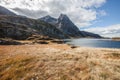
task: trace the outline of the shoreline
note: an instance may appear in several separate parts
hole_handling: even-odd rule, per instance
[[[112,41],[120,41],[120,37],[114,37],[110,39],[114,40]]]

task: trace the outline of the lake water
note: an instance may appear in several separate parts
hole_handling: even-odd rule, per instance
[[[120,41],[113,41],[110,39],[91,39],[85,38],[82,38],[78,39],[68,39],[64,40],[68,42],[65,43],[77,46],[89,47],[93,47],[104,48],[119,48],[120,50]]]

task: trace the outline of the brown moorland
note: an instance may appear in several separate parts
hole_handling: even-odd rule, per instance
[[[50,44],[38,44],[14,45],[1,45],[0,48],[0,80],[120,80],[120,49],[112,49],[96,48],[76,47],[72,48],[70,45],[64,44],[48,43]]]

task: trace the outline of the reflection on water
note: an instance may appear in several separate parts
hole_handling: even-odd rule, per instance
[[[68,41],[65,43],[77,46],[90,47],[95,47],[108,48],[120,48],[120,41],[113,41],[110,39],[91,39],[85,38],[82,38],[78,39],[69,39],[65,40]]]

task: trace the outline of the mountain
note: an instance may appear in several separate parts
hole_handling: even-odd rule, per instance
[[[50,38],[57,38],[59,39],[68,38],[68,36],[54,26],[50,24],[43,21],[27,18],[18,16],[13,16],[3,15],[1,16],[0,17],[0,37],[4,37],[2,38],[6,37],[16,39],[26,39],[31,36],[34,35],[42,36],[46,36]]]
[[[55,25],[57,21],[58,20],[54,18],[48,15],[42,18],[39,19],[46,22],[47,22],[51,24]]]
[[[85,31],[81,31],[81,34],[82,32],[83,36],[88,37],[101,38],[101,36],[97,34]]]
[[[1,6],[0,7],[0,15],[7,15],[16,16],[16,14],[5,8]]]
[[[18,15],[17,15],[5,8],[0,6],[0,38],[10,38],[19,40],[28,39],[28,38],[33,36],[36,35],[40,37],[41,36],[52,38],[54,38],[61,39],[75,37],[73,38],[84,37],[89,37],[87,36],[93,37],[98,37],[96,38],[100,37],[96,34],[85,32],[80,31],[77,27],[67,16],[68,15],[61,14],[59,18],[57,19],[54,18],[50,16],[49,15],[39,19],[40,20],[32,19]]]
[[[37,20],[41,20],[49,23],[55,26],[57,27],[55,28],[57,28],[63,32],[67,35],[70,35],[68,36],[76,38],[81,37],[88,37],[101,38],[101,36],[97,34],[92,33],[84,31],[80,31],[76,25],[71,21],[67,15],[63,14],[61,14],[58,19],[53,18],[50,16],[46,16],[39,19]]]
[[[82,35],[80,31],[79,30],[76,25],[74,25],[72,21],[69,19],[67,15],[61,14],[58,19],[56,25],[56,27],[68,35],[72,37],[82,37]]]

